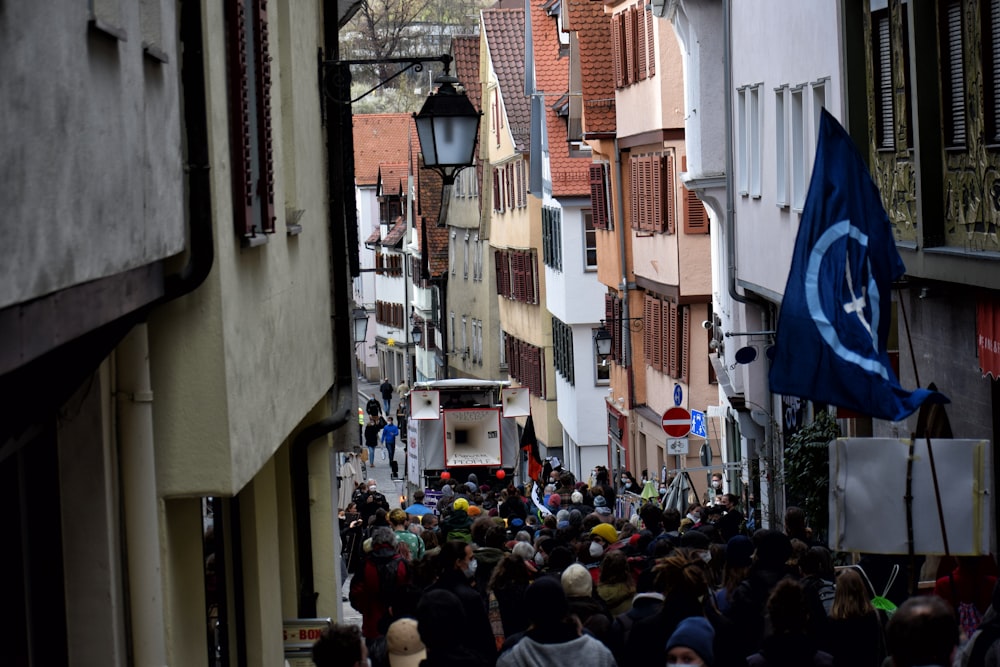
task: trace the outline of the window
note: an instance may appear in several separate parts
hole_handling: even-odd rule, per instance
[[[497,249],[495,253],[497,280],[497,294],[512,300],[533,304],[538,304],[537,273],[537,261],[535,253],[530,250]]]
[[[404,326],[404,308],[402,304],[383,301],[376,301],[375,306],[376,322],[389,328],[402,330]]]
[[[552,269],[562,271],[561,218],[561,209],[547,206],[542,208],[542,226],[543,262]]]
[[[818,142],[819,136],[821,113],[826,104],[826,87],[827,79],[823,78],[811,84],[812,92],[812,102],[813,134],[814,142]]]
[[[757,198],[761,197],[761,174],[762,168],[761,159],[762,155],[760,131],[761,116],[759,95],[761,86],[757,85],[749,88],[749,118],[748,137],[749,145],[747,150],[749,162],[749,193],[751,197]]]
[[[462,317],[462,338],[460,351],[461,351],[463,355],[467,355],[470,351],[468,335],[468,325],[467,318],[464,314]]]
[[[452,275],[455,275],[456,271],[456,254],[457,234],[453,231],[450,236],[449,251],[449,270]]]
[[[941,86],[945,141],[945,148],[962,148],[966,147],[965,75],[963,45],[964,41],[961,0],[947,0],[939,6],[942,14],[939,20],[941,32]]]
[[[654,18],[646,8],[646,3],[642,2],[629,7],[623,11],[612,16],[611,22],[614,74],[616,88],[622,88],[654,76],[655,68],[656,49],[654,35]]]
[[[984,87],[984,115],[986,135],[986,143],[994,145],[1000,144],[1000,0],[982,0],[981,5],[982,14],[981,18],[982,34],[981,40]]]
[[[878,149],[894,149],[894,110],[893,99],[890,14],[887,7],[871,13],[874,85],[876,121],[876,141]]]
[[[586,271],[595,271],[597,268],[597,247],[596,234],[593,214],[591,210],[583,210],[584,240],[584,267]]]
[[[749,157],[747,151],[748,116],[747,87],[740,87],[737,92],[737,148],[736,152],[738,181],[738,192],[745,197],[749,192]]]
[[[473,281],[481,282],[483,278],[483,269],[482,242],[477,232],[474,236],[473,249]]]
[[[555,370],[571,385],[575,385],[573,342],[573,332],[570,326],[553,316],[552,321],[553,349],[553,359]]]
[[[791,140],[790,145],[791,151],[792,205],[795,210],[801,211],[804,205],[806,194],[806,190],[805,131],[805,112],[803,106],[803,94],[802,85],[791,89]]]
[[[457,331],[456,330],[456,316],[454,312],[449,313],[450,333],[450,343],[447,350],[452,352],[456,350]]]
[[[610,384],[610,365],[606,359],[599,359],[596,353],[596,346],[593,347],[595,370],[595,385],[606,385]],[[600,328],[594,328],[592,331],[592,339],[596,335]]]
[[[776,197],[777,205],[783,208],[789,205],[788,187],[788,161],[786,137],[785,98],[787,86],[783,86],[775,89],[775,131]]]
[[[651,294],[645,294],[643,306],[643,336],[644,358],[649,367],[686,383],[689,379],[689,308]]]
[[[508,374],[529,389],[530,393],[542,398],[546,398],[546,391],[544,377],[544,354],[541,348],[506,334],[504,338],[506,349],[505,356],[508,362]]]
[[[275,189],[271,110],[270,103],[271,83],[268,24],[265,3],[260,0],[226,0],[227,47],[229,67],[227,83],[229,97],[231,161],[233,193],[233,216],[237,234],[241,236],[245,245],[258,245],[266,239],[258,235],[275,232],[275,214],[274,209]]]
[[[628,335],[628,328],[624,327],[621,319],[623,311],[621,299],[614,293],[607,293],[605,297],[605,329],[611,334],[612,340],[610,359],[615,361],[623,367],[627,367],[629,363],[624,354],[624,335]]]
[[[464,279],[468,281],[469,275],[469,266],[470,244],[470,233],[467,231],[464,238],[464,246],[463,269]]]
[[[508,366],[506,353],[507,349],[507,337],[506,332],[500,329],[499,334],[498,361],[501,370],[507,370]]]
[[[652,155],[630,157],[630,178],[631,227],[640,231],[675,233],[674,192],[675,184],[673,155]]]
[[[594,229],[609,230],[613,229],[613,221],[608,193],[608,165],[604,163],[596,163],[589,166],[590,179],[591,208],[593,216]]]

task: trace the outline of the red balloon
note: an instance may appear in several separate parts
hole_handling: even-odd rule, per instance
[[[444,480],[450,479],[451,475],[448,471],[444,471],[440,474],[441,479],[446,479]]]
[[[499,480],[503,480],[505,478],[506,474],[504,470],[500,469],[501,470],[498,470],[496,474],[496,478]]]

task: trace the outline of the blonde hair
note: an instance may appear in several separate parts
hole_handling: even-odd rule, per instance
[[[830,613],[830,617],[836,619],[846,619],[862,617],[875,612],[869,598],[869,593],[860,575],[854,569],[843,569],[836,580],[835,594]]]

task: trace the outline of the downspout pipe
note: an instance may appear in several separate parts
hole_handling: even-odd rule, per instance
[[[617,135],[614,142],[615,150],[615,160],[614,167],[616,172],[614,180],[616,184],[615,211],[619,241],[621,280],[619,287],[622,293],[622,322],[627,322],[630,316],[629,299],[629,285],[627,273],[626,229],[624,224],[621,152]],[[632,352],[630,327],[619,325],[620,329],[630,333],[623,335],[625,361],[628,380],[628,405],[631,407],[634,393],[634,379],[632,371]]]
[[[188,190],[189,255],[187,265],[178,273],[167,276],[164,281],[165,293],[156,305],[176,299],[193,291],[205,281],[214,263],[214,245],[212,223],[210,170],[202,16],[201,0],[186,0],[181,3],[180,36],[182,47],[181,74],[187,156]]]
[[[292,486],[297,542],[298,567],[300,578],[298,609],[298,618],[315,618],[317,614],[317,604],[318,594],[315,590],[314,581],[310,502],[308,479],[309,475],[308,454],[309,445],[319,438],[326,436],[344,426],[350,419],[352,414],[350,409],[342,409],[336,414],[318,421],[305,427],[295,436],[290,449],[290,463],[293,482]]]

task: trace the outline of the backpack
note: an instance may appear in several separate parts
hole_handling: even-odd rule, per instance
[[[472,540],[471,536],[471,532],[469,528],[456,528],[454,529],[449,529],[446,535],[446,539],[449,541],[455,541],[453,540],[463,541],[470,544]]]

